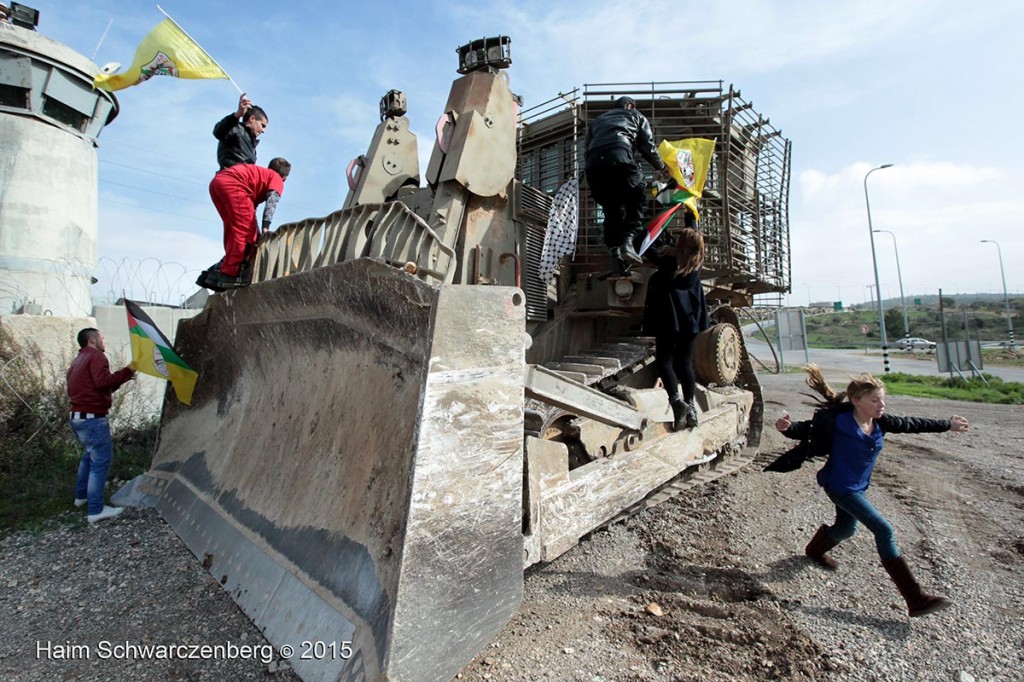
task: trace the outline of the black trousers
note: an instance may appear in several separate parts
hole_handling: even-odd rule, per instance
[[[694,336],[686,335],[658,335],[656,339],[655,360],[656,368],[671,402],[677,400],[679,386],[682,385],[683,400],[687,402],[692,401],[695,395],[696,380],[692,361]]]
[[[604,243],[610,248],[622,247],[627,234],[634,236],[642,229],[647,201],[645,194],[646,180],[639,166],[635,163],[604,163],[599,159],[588,164],[586,168],[586,176],[592,199],[602,208],[604,215]]]

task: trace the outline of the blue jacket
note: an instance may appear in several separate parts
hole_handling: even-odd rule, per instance
[[[783,434],[789,438],[799,440],[799,444],[779,457],[765,468],[765,471],[786,472],[798,469],[808,460],[826,458],[831,455],[835,439],[835,424],[838,414],[853,411],[853,403],[843,402],[836,405],[827,406],[815,410],[811,420],[793,422]],[[950,430],[951,425],[950,421],[915,417],[899,417],[888,414],[884,414],[874,422],[883,435],[887,433],[909,433],[942,432]]]

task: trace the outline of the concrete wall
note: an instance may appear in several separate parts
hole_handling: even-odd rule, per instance
[[[20,346],[31,351],[37,351],[42,362],[40,369],[51,382],[62,383],[65,379],[67,367],[78,352],[77,333],[81,328],[94,327],[103,331],[112,372],[131,362],[131,348],[124,306],[103,306],[95,308],[93,317],[66,317],[42,315],[7,315],[0,317],[0,325],[9,331]],[[159,416],[168,382],[148,375],[138,374],[135,381],[120,389],[126,396],[119,413],[114,416],[123,420],[141,420]],[[174,342],[178,321],[196,315],[200,310],[176,309],[144,306],[143,308],[169,340]]]
[[[37,311],[61,317],[86,317],[91,311],[90,279],[96,267],[98,226],[96,138],[104,125],[116,115],[117,103],[112,94],[92,89],[92,78],[99,70],[88,59],[36,32],[0,22],[0,313],[16,312],[28,303]]]
[[[63,317],[32,315],[0,315],[0,325],[11,333],[18,345],[29,351],[38,351],[43,367],[43,372],[48,378],[63,381],[67,367],[78,351],[76,337],[79,329],[96,326],[93,317]]]

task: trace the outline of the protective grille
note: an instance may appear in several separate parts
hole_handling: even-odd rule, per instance
[[[547,220],[551,205],[551,198],[539,190],[516,182],[517,209],[516,220],[525,226],[525,243],[521,253],[525,254],[524,276],[521,285],[526,296],[526,313],[528,321],[546,321],[548,316],[547,305],[547,285],[540,280],[539,273],[540,261],[544,242]]]
[[[586,124],[612,107],[616,98],[628,95],[634,99],[638,110],[649,119],[656,141],[698,137],[716,140],[716,151],[702,197],[700,226],[707,246],[706,273],[719,286],[748,296],[789,290],[790,270],[788,208],[790,177],[791,143],[731,87],[718,80],[693,82],[588,84],[521,112],[517,175],[523,182],[552,195],[567,178],[583,175]],[[607,253],[603,243],[601,209],[592,202],[585,182],[580,183],[580,230],[574,267],[593,272],[607,270]],[[654,170],[643,162],[649,181]],[[658,206],[652,201],[648,213],[653,216]]]

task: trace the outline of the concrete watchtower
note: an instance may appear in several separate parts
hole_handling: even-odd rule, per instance
[[[36,32],[37,11],[13,3],[11,9],[0,5],[0,316],[20,311],[70,317],[92,314],[90,282],[97,263],[98,208],[97,136],[119,111],[115,96],[91,86],[99,68],[84,56]]]

